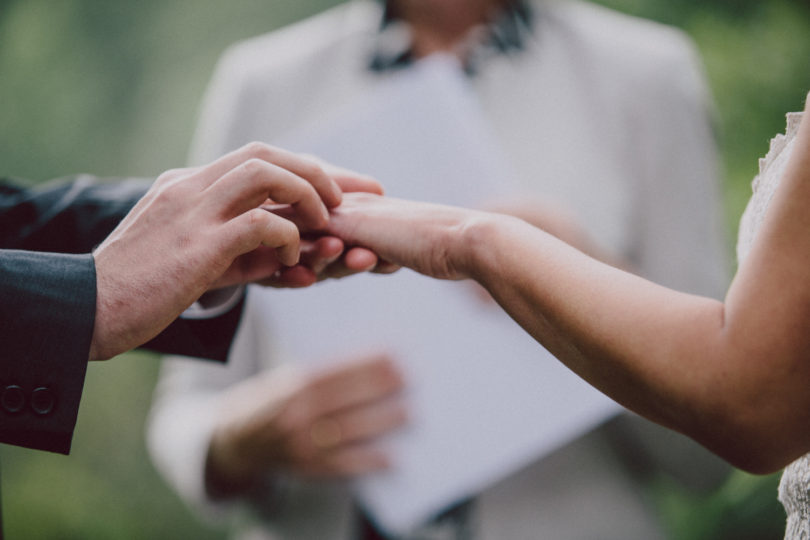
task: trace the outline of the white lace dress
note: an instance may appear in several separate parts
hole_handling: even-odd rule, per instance
[[[746,257],[756,233],[760,226],[785,169],[786,164],[794,146],[794,141],[802,113],[789,113],[787,117],[787,126],[785,134],[776,136],[772,141],[768,154],[760,162],[760,172],[752,183],[753,193],[741,220],[737,251],[739,262]],[[779,499],[787,513],[785,540],[810,540],[810,453],[789,465],[783,473],[779,489]]]

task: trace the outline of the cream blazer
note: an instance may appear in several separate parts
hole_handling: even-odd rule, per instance
[[[600,246],[631,261],[643,276],[677,289],[718,297],[726,287],[725,245],[720,223],[715,142],[710,119],[710,101],[693,44],[679,31],[576,1],[547,2],[534,2],[537,26],[524,51],[514,56],[494,56],[478,67],[473,83],[489,122],[527,193],[565,202]],[[713,457],[686,439],[637,419],[623,418],[584,437],[478,495],[474,516],[477,538],[492,540],[537,539],[649,539],[664,538],[641,483],[647,475],[669,470],[688,483],[715,482],[727,471]],[[353,1],[286,28],[234,45],[223,55],[207,91],[192,151],[192,163],[207,161],[252,140],[273,142],[292,130],[313,123],[376,85],[383,76],[367,69],[382,15],[376,1]],[[166,360],[148,426],[149,448],[158,468],[185,499],[210,518],[229,510],[206,501],[202,483],[203,461],[220,391],[231,384],[279,364],[271,336],[257,318],[249,295],[245,315],[226,368],[175,358]],[[352,502],[345,485],[311,484],[291,480],[280,490],[236,506],[239,534],[245,538],[352,540]]]

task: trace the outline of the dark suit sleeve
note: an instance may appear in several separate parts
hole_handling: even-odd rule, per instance
[[[91,255],[56,254],[9,250],[1,250],[0,255],[0,350],[3,356],[0,364],[0,442],[67,453],[69,449],[85,375],[95,313],[95,270]]]
[[[102,181],[89,176],[80,176],[73,178],[60,179],[33,189],[22,188],[17,184],[0,181],[0,248],[46,252],[83,254],[89,253],[105,238],[149,188],[149,181],[132,179],[116,181]]]
[[[9,183],[0,183],[0,352],[0,442],[64,453],[69,451],[83,385],[95,317],[96,289],[95,267],[90,251],[105,238],[145,192],[150,184],[141,181],[101,182],[89,177],[80,177],[70,181],[63,180],[37,189],[25,189]],[[175,353],[225,361],[242,309],[241,303],[225,314],[210,320],[178,320],[145,346],[159,352]]]

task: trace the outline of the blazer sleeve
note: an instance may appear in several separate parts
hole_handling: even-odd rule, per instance
[[[0,366],[0,442],[63,453],[69,452],[85,375],[95,316],[96,276],[91,250],[106,237],[150,186],[148,182],[133,180],[104,182],[88,177],[77,177],[30,190],[8,182],[0,182]],[[145,347],[161,352],[176,353],[224,361],[238,324],[242,302],[215,319],[178,319]]]

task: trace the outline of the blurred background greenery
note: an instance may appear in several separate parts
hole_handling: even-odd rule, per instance
[[[0,0],[0,174],[38,181],[71,173],[150,176],[183,163],[200,98],[218,55],[231,42],[273,29],[339,3],[335,0],[264,1],[260,0],[191,0],[120,2],[101,0]],[[8,538],[61,539],[223,538],[223,530],[199,523],[157,476],[147,458],[143,440],[143,425],[158,367],[158,358],[138,351],[112,362],[90,366],[71,457],[1,446],[5,531]],[[723,153],[730,254],[739,217],[750,192],[750,182],[771,136],[784,128],[784,112],[801,108],[810,84],[810,4],[803,0],[602,0],[598,1],[615,9],[681,27],[693,37],[702,53],[716,102],[720,141]],[[755,477],[736,472],[718,492],[698,498],[684,494],[662,477],[651,493],[675,539],[781,539],[784,515],[775,499],[778,476]]]

